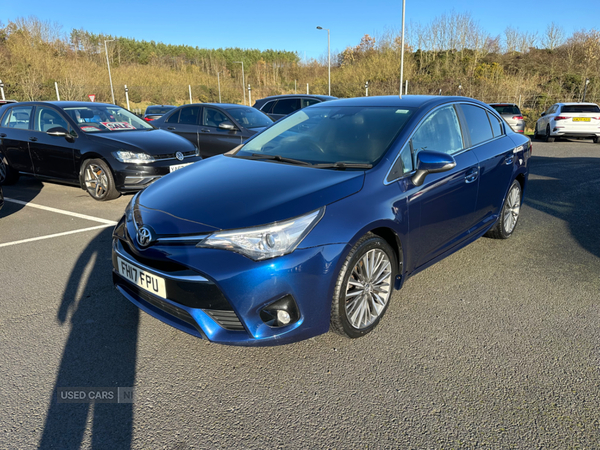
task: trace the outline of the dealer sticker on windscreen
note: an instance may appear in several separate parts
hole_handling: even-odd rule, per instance
[[[123,130],[133,130],[137,129],[134,126],[127,122],[99,122],[103,125],[108,129],[112,131]]]
[[[163,298],[167,298],[166,293],[165,279],[159,277],[131,264],[117,256],[118,271],[120,275],[127,279],[141,288]]]

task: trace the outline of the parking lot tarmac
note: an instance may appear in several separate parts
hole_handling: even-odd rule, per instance
[[[215,345],[180,332],[138,310],[113,289],[111,279],[111,231],[132,196],[105,203],[96,202],[80,189],[23,177],[16,185],[3,188],[7,200],[0,214],[0,449],[45,448],[160,449],[267,448],[420,448],[600,448],[600,255],[600,145],[574,140],[551,143],[534,142],[531,172],[519,223],[512,238],[505,241],[483,238],[408,280],[402,290],[393,294],[392,303],[379,327],[367,336],[353,341],[331,333],[282,347],[244,348]],[[133,403],[60,403],[56,388],[90,388],[134,388]]]

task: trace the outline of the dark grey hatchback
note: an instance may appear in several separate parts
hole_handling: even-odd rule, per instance
[[[175,133],[187,139],[199,148],[200,154],[203,158],[225,153],[243,143],[252,136],[274,123],[268,116],[251,107],[235,104],[221,104],[203,103],[185,105],[177,108],[152,122],[155,127]]]

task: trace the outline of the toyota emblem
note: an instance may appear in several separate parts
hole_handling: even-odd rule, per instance
[[[138,230],[137,235],[137,240],[140,246],[143,247],[147,247],[153,240],[153,238],[151,230],[146,227],[143,227]]]
[[[178,151],[175,155],[178,160],[180,161],[184,160],[184,156],[182,152]]]

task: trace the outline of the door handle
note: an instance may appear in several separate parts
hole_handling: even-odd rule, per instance
[[[29,140],[32,141],[36,141],[39,139],[36,137],[30,137]]]
[[[478,176],[478,170],[474,169],[471,169],[465,176],[465,182],[467,183],[471,183],[477,180]]]
[[[176,130],[176,128],[174,127],[167,127],[167,130]]]
[[[207,133],[211,131],[208,129],[201,129],[201,132],[204,132]]]

